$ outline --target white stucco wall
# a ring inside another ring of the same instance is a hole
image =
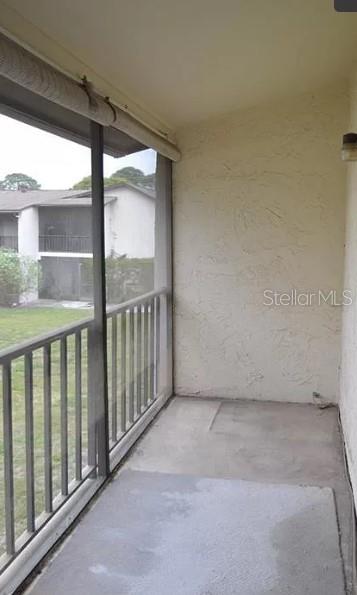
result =
[[[39,244],[39,219],[37,207],[30,207],[20,211],[18,221],[18,250],[20,254],[31,257],[38,260]]]
[[[33,258],[35,260],[39,260],[39,216],[37,207],[30,207],[20,211],[18,219],[18,250],[19,254]],[[32,290],[22,295],[21,300],[23,302],[31,301],[38,298],[38,286]]]
[[[104,221],[105,233],[104,237],[105,245],[105,256],[109,256],[114,248],[112,229],[113,213],[112,214],[113,207],[113,203],[106,203],[104,209]]]
[[[127,188],[121,188],[117,191],[109,191],[110,195],[117,195],[117,200],[112,202],[106,218],[106,234],[110,233],[111,237],[110,248],[118,254],[126,254],[130,258],[152,258],[154,254],[155,220],[155,201],[151,198],[133,189]]]
[[[301,402],[312,401],[312,391],[320,392],[326,399],[335,401],[338,393],[338,379],[341,308],[330,305],[269,307],[263,305],[263,290],[342,290],[343,268],[345,167],[340,160],[341,136],[347,125],[347,90],[337,86],[272,105],[254,108],[178,131],[178,141],[184,157],[174,167],[175,390],[177,394],[187,394]]]
[[[353,297],[353,305],[344,308],[343,313],[341,382],[340,395],[340,409],[350,473],[354,488],[355,499],[357,505],[357,215],[357,162],[346,163],[347,177],[347,199],[346,222],[345,257],[345,274],[344,285],[347,290],[352,291]],[[351,86],[350,117],[350,123],[346,130],[357,131],[357,75]]]

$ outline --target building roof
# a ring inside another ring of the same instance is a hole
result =
[[[42,207],[46,206],[50,207],[71,206],[91,206],[91,191],[85,190],[39,190],[15,191],[0,190],[0,212],[17,212],[30,207]],[[112,192],[121,188],[130,188],[139,192],[150,198],[154,198],[154,192],[144,188],[128,183],[119,183],[121,184],[105,187],[105,204],[108,204],[117,198]]]

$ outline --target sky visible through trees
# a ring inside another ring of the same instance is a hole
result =
[[[104,177],[104,186],[112,186],[126,182],[149,189],[154,189],[155,183],[155,174],[146,174],[140,169],[128,166],[120,169],[115,172],[109,177]],[[24,173],[12,173],[6,175],[4,179],[0,181],[0,190],[21,191],[39,190],[41,186],[38,181]],[[73,190],[87,190],[91,189],[91,176],[89,175],[83,178],[73,186]]]

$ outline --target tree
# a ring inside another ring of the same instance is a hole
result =
[[[140,186],[152,189],[155,187],[155,173],[146,175],[142,170],[129,166],[120,169],[115,172],[109,177],[104,178],[104,185],[105,187],[117,185],[128,182],[137,186]],[[91,175],[85,177],[73,186],[73,189],[78,190],[85,190],[91,188]]]
[[[23,173],[12,173],[7,175],[0,183],[0,189],[5,190],[15,191],[22,190],[35,190],[40,189],[41,185],[35,179],[28,175]]]
[[[136,185],[140,185],[145,177],[145,175],[141,170],[134,167],[128,166],[118,170],[112,174],[111,178],[122,178],[128,182],[130,182]]]
[[[155,188],[155,173],[145,175],[143,171],[134,167],[128,166],[118,170],[112,174],[111,178],[121,178],[128,182],[138,186],[142,186],[148,188]]]
[[[90,175],[86,176],[72,187],[75,190],[90,190],[91,188],[92,180]],[[105,176],[104,181],[104,186],[108,186],[116,184],[118,184],[121,182],[125,182],[125,180],[123,179],[111,178],[113,177],[107,178]]]
[[[74,184],[73,189],[78,190],[83,190],[90,189],[91,187],[91,176],[89,175],[90,176],[86,176],[83,178],[78,183]]]

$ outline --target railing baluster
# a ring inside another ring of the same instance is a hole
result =
[[[129,422],[132,424],[134,420],[134,364],[135,353],[134,334],[134,308],[131,308],[129,312]]]
[[[81,331],[75,332],[75,476],[77,481],[82,480],[82,338]]]
[[[126,366],[127,362],[126,361],[127,357],[126,352],[126,310],[121,315],[121,428],[122,432],[126,432],[126,419],[127,415],[126,408]]]
[[[61,492],[63,496],[68,496],[68,380],[67,357],[67,337],[63,337],[60,342],[60,407],[61,413],[60,417],[61,433]]]
[[[52,476],[52,397],[51,390],[52,386],[51,379],[51,344],[49,343],[43,348],[43,371],[44,393],[44,470],[45,492],[45,511],[50,514],[53,510],[53,499]]]
[[[12,417],[12,398],[11,375],[11,363],[3,365],[2,373],[3,387],[3,419],[4,461],[4,481],[5,503],[5,518],[6,540],[6,552],[11,557],[15,552],[15,539],[14,516],[14,490],[13,467],[13,440]]]
[[[154,390],[154,397],[157,397],[159,392],[160,372],[160,304],[161,304],[160,300],[160,296],[155,297],[155,374],[154,381],[155,379]]]
[[[149,308],[148,303],[144,303],[144,335],[143,339],[144,343],[144,394],[143,398],[144,406],[146,407],[148,403],[149,395],[149,339],[150,341],[149,334]]]
[[[149,400],[154,399],[154,382],[155,360],[155,303],[153,299],[150,303],[150,332],[149,330],[150,338],[150,379]]]
[[[117,440],[117,317],[118,316],[114,315],[111,320],[112,321],[111,334],[111,339],[112,347],[111,351],[112,361],[112,386],[111,384],[112,392],[112,421],[111,419],[112,425],[111,431],[112,437],[112,441],[115,443]]]
[[[140,415],[141,414],[142,394],[142,305],[140,304],[137,308],[137,318],[136,333],[137,339],[136,350],[136,396],[137,414]]]
[[[27,530],[31,533],[35,531],[35,492],[34,469],[34,428],[33,405],[33,355],[32,352],[25,354],[25,431],[26,453],[26,489],[27,511]]]
[[[95,396],[93,390],[93,379],[94,367],[93,363],[94,353],[93,338],[94,336],[92,326],[90,326],[87,331],[87,413],[88,435],[88,465],[94,468],[90,478],[95,478],[97,473],[95,468],[97,461],[96,436],[96,419]]]

